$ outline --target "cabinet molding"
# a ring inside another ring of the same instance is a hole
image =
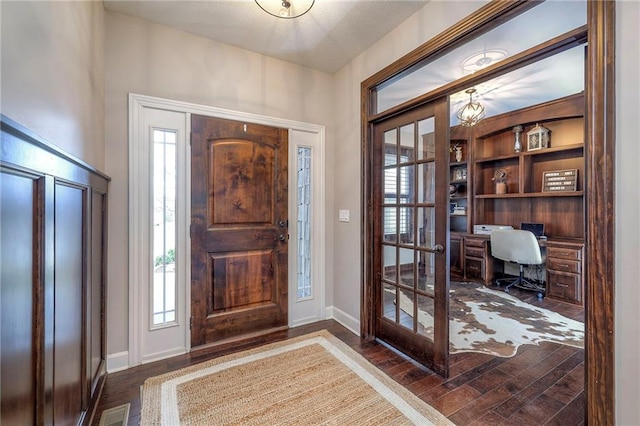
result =
[[[0,349],[3,364],[8,362],[22,373],[17,377],[11,377],[13,369],[3,369],[1,384],[2,409],[0,423],[15,424],[90,424],[106,375],[105,319],[106,253],[106,225],[108,177],[85,163],[60,150],[10,119],[2,115],[1,130],[0,172],[3,188],[0,194],[0,213],[3,221],[1,262],[2,266],[2,345]]]

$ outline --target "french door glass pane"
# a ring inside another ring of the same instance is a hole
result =
[[[420,251],[418,255],[420,259],[418,271],[418,284],[417,286],[418,290],[422,291],[432,296],[434,295],[435,264],[435,257],[434,253]]]
[[[383,159],[385,166],[398,164],[397,138],[397,130],[393,129],[384,133],[384,152],[385,154]]]
[[[422,163],[418,165],[417,196],[418,203],[435,203],[435,162],[429,162],[427,163]]]
[[[396,290],[397,288],[393,285],[386,283],[382,283],[382,304],[383,302],[382,310],[383,316],[389,319],[394,322],[398,321],[397,320],[396,311]]]
[[[419,246],[424,247],[431,247],[435,245],[435,209],[432,207],[422,207],[417,209],[418,219],[417,217],[418,225],[418,230],[420,237]]]
[[[433,116],[418,122],[418,159],[434,159],[435,155],[435,119]]]
[[[414,253],[415,253],[413,249],[404,248],[400,247],[399,250],[399,279],[400,284],[408,287],[413,288],[414,286]]]
[[[415,126],[412,122],[411,124],[400,127],[401,162],[407,162],[415,160],[414,150],[415,132],[414,130]]]
[[[176,272],[175,268],[176,250],[176,138],[176,131],[154,129],[152,133],[153,141],[153,249],[153,260],[152,305],[153,311],[152,318],[152,325],[156,326],[176,322]]]
[[[384,279],[393,283],[397,283],[397,279],[396,274],[397,270],[396,259],[396,246],[383,245],[383,275]]]
[[[417,297],[417,306],[418,310],[417,321],[417,332],[425,337],[430,341],[434,341],[434,299],[430,297],[418,294]]]
[[[398,297],[400,309],[399,314],[399,324],[413,331],[415,327],[416,322],[414,318],[414,295],[415,293],[407,289],[399,288],[398,291]]]

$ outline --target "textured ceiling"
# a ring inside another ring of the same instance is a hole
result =
[[[282,60],[329,73],[335,73],[366,49],[424,6],[429,0],[318,0],[307,14],[295,19],[280,19],[267,14],[252,0],[214,0],[202,1],[180,0],[167,1],[151,0],[103,0],[104,5],[107,10],[144,19]]]

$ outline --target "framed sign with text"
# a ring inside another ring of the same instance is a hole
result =
[[[577,191],[577,185],[578,169],[567,169],[565,170],[559,170],[543,172],[542,192],[567,191]]]

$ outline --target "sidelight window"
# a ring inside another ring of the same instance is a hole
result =
[[[311,159],[312,150],[308,147],[298,147],[297,156],[297,245],[298,249],[297,256],[298,267],[297,278],[297,300],[312,297],[311,269]]]
[[[152,258],[153,266],[152,293],[152,325],[156,326],[176,322],[176,194],[176,131],[154,129],[152,133],[153,155],[153,193],[153,237],[153,247]]]

